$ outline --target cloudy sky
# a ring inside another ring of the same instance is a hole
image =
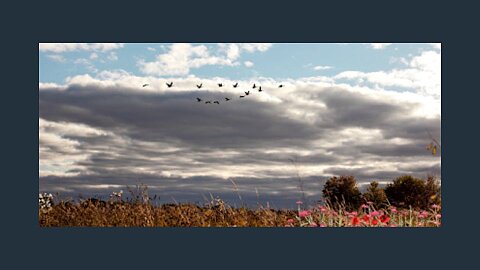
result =
[[[163,202],[180,201],[203,202],[211,196],[219,196],[234,203],[267,203],[279,207],[291,207],[301,196],[300,177],[307,200],[318,200],[325,180],[334,175],[354,175],[361,185],[373,180],[385,183],[400,175],[409,174],[420,177],[433,174],[440,178],[440,156],[433,157],[425,148],[430,141],[429,133],[437,139],[441,140],[441,44],[392,44],[388,43],[320,44],[275,44],[263,43],[209,44],[71,43],[40,43],[39,51],[39,192],[58,192],[66,196],[102,196],[141,183],[147,184],[151,194],[158,194]],[[204,104],[206,100],[218,100],[221,104]],[[240,98],[244,91],[250,91],[250,95]],[[174,85],[170,88],[165,84],[172,81]]]

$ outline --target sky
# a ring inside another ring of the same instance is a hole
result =
[[[140,43],[39,43],[39,192],[58,193],[64,196],[102,196],[140,184],[148,185],[150,194],[159,194],[161,202],[203,202],[217,196],[235,204],[268,204],[274,207],[292,207],[299,198],[311,201],[319,200],[323,184],[332,176],[355,175],[360,189],[373,180],[385,184],[399,176],[407,174],[423,178],[430,174],[440,178],[441,155],[433,156],[425,148],[431,141],[430,135],[441,141],[441,43],[325,43],[321,44],[307,43],[209,43],[205,44],[189,43],[152,44]],[[166,82],[174,82],[172,87],[167,87]]]

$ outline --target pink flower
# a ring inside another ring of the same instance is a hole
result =
[[[355,211],[354,211],[350,213],[351,215],[356,216],[359,214]]]
[[[289,223],[293,223],[294,221],[294,219],[288,219],[287,222]]]
[[[365,209],[370,207],[369,206],[365,204],[363,204],[362,203],[361,208]]]
[[[440,208],[440,206],[435,204],[434,203],[431,207],[431,208],[436,209]]]
[[[303,204],[303,202],[301,201],[297,201],[296,204],[299,205]]]
[[[313,223],[310,223],[309,227],[318,227],[318,226],[315,222],[311,222]]]
[[[327,208],[323,206],[320,206],[319,208],[322,213],[327,212]]]
[[[441,217],[441,214],[436,214],[435,218],[436,217],[438,219],[442,218]]]
[[[311,213],[310,211],[306,210],[302,211],[299,212],[299,217],[306,217],[310,215]]]
[[[390,209],[392,213],[397,213],[397,209],[395,207],[391,207],[391,209]]]
[[[374,217],[376,216],[379,216],[380,214],[378,211],[374,211],[369,214]]]
[[[322,223],[321,222],[320,227],[326,227],[326,225]]]

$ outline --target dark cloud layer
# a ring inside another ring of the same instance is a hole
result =
[[[169,199],[196,201],[211,193],[234,200],[237,196],[232,190],[230,180],[200,173],[209,170],[213,172],[222,168],[249,168],[260,177],[242,177],[235,180],[243,190],[243,198],[256,201],[255,187],[262,191],[259,196],[283,206],[288,206],[298,198],[298,184],[290,159],[297,158],[300,165],[310,166],[317,165],[326,167],[322,174],[307,175],[305,183],[312,197],[319,196],[324,181],[331,175],[354,175],[361,181],[389,179],[405,174],[411,174],[422,177],[431,172],[440,174],[440,165],[432,165],[432,158],[424,148],[429,141],[428,132],[440,138],[440,119],[412,116],[411,112],[417,105],[413,103],[395,104],[335,88],[327,88],[320,91],[299,91],[299,97],[315,100],[326,105],[321,108],[302,106],[317,118],[313,121],[307,121],[301,117],[292,117],[288,111],[289,106],[303,107],[285,100],[281,103],[266,102],[255,99],[237,99],[218,105],[208,105],[196,102],[196,96],[213,100],[223,100],[224,95],[209,91],[160,92],[144,92],[127,88],[71,85],[66,90],[48,89],[40,90],[39,98],[40,118],[50,122],[82,124],[108,133],[85,136],[73,133],[61,134],[62,138],[76,142],[75,151],[86,154],[86,158],[73,161],[77,167],[69,169],[66,173],[78,173],[77,177],[48,176],[40,177],[40,191],[61,191],[66,194],[105,194],[119,188],[94,189],[94,185],[109,184],[122,186],[134,184],[137,180],[149,185],[155,191]],[[368,134],[369,130],[379,130],[383,138],[369,142],[352,140],[342,143],[323,145],[318,143],[326,139],[335,140],[338,132],[348,128],[359,128]],[[40,156],[46,160],[54,157],[68,159],[71,149],[41,139],[39,143],[48,149]],[[191,172],[190,176],[182,178],[173,176],[167,177],[160,175],[162,171]],[[401,163],[389,168],[366,165],[360,162],[388,162],[393,165],[395,161]],[[387,139],[402,138],[403,144],[387,143]],[[277,168],[292,167],[288,176]]]

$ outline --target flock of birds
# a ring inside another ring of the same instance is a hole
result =
[[[258,89],[258,92],[262,92],[263,91],[261,86],[258,86],[254,83],[252,87],[252,89]],[[249,95],[250,95],[250,90],[246,91],[244,91],[245,95],[240,95],[239,98],[244,98]],[[173,86],[173,82],[170,82],[165,84],[170,88]],[[203,102],[206,104],[212,104],[212,100],[207,100]],[[200,85],[196,85],[198,89],[201,89],[203,85],[203,83],[198,84]],[[232,85],[234,86],[232,87],[237,88],[239,86],[238,82]],[[198,97],[196,98],[197,102],[201,102],[204,101],[200,98]],[[231,100],[231,98],[225,97],[224,98],[226,102],[227,102]],[[220,101],[216,100],[214,100],[213,103],[216,104],[220,104]],[[218,87],[222,87],[224,86],[223,83],[218,83]],[[143,84],[142,87],[146,87],[150,85],[148,84]],[[278,86],[280,88],[284,87],[283,83]]]

